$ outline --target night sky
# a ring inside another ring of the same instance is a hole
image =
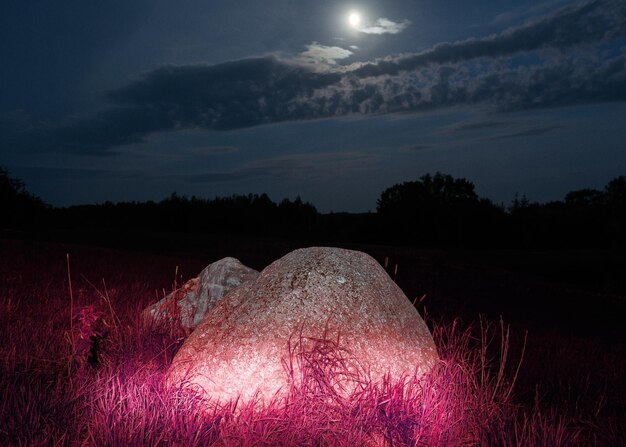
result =
[[[448,0],[342,1],[112,0],[96,2],[68,0],[8,0],[0,13],[0,132],[0,163],[45,201],[60,206],[107,201],[160,200],[172,194],[207,197],[266,192],[274,201],[299,196],[323,211],[374,211],[379,194],[388,186],[439,171],[474,181],[478,194],[508,206],[517,193],[539,202],[562,198],[570,189],[601,188],[613,177],[626,174],[626,1]]]

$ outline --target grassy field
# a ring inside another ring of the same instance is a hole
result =
[[[166,388],[163,383],[164,373],[186,335],[176,327],[155,327],[140,320],[141,310],[221,256],[232,255],[258,270],[293,247],[289,244],[225,241],[192,256],[169,256],[91,247],[5,239],[0,242],[0,445],[31,446],[65,445],[158,446],[357,446],[362,445],[385,446],[613,446],[626,445],[626,349],[622,326],[624,303],[621,296],[547,280],[534,272],[506,268],[507,263],[493,253],[477,256],[373,247],[364,248],[387,268],[410,299],[425,297],[419,307],[433,333],[442,361],[425,379],[364,384],[349,397],[341,397],[322,384],[333,382],[324,368],[307,370],[303,386],[293,386],[287,398],[262,405],[254,402],[206,403],[183,389]]]

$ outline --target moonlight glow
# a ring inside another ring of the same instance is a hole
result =
[[[359,13],[355,11],[354,11],[349,14],[348,19],[349,24],[353,27],[357,27],[360,23],[361,22],[361,18]]]

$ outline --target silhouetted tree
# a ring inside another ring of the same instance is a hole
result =
[[[602,191],[593,189],[582,189],[569,192],[562,201],[555,201],[539,204],[515,200],[510,210],[512,225],[511,237],[520,241],[526,247],[576,248],[585,247],[601,247],[610,248],[626,245],[626,177],[620,176],[611,180]]]
[[[604,194],[600,191],[593,189],[582,189],[569,192],[565,197],[565,204],[569,207],[584,209],[597,208],[602,206],[604,198]]]
[[[451,176],[437,172],[434,176],[427,174],[421,177],[419,181],[407,182],[395,185],[385,190],[381,195],[377,202],[377,211],[381,213],[393,212],[398,209],[404,209],[413,208],[417,206],[427,206],[457,203],[466,203],[470,202],[474,203],[478,201],[478,197],[474,190],[473,183],[465,179],[455,179]]]
[[[611,214],[619,216],[624,216],[626,213],[626,176],[619,176],[610,181],[605,187],[605,198],[608,209]]]
[[[287,233],[293,235],[298,234],[309,237],[315,226],[319,215],[317,211],[313,205],[307,202],[303,202],[299,195],[293,202],[288,199],[282,200],[278,207],[278,217],[277,226]]]
[[[529,208],[530,204],[530,203],[526,195],[522,195],[520,199],[518,192],[517,194],[516,192],[514,199],[511,204],[509,208],[509,212],[512,213],[518,212],[525,209]]]
[[[474,189],[474,184],[466,179],[456,179],[451,176],[437,172],[433,177],[429,174],[422,176],[419,180],[395,185],[383,191],[377,202],[377,212],[390,239],[398,241],[402,240],[425,245],[455,245],[478,237],[485,229],[486,222],[503,212],[486,199],[480,200]]]
[[[27,191],[24,182],[18,179],[11,177],[7,169],[0,167],[0,205],[1,213],[0,226],[11,228],[34,225],[37,221],[37,217],[46,209],[46,204],[39,198]]]
[[[563,248],[597,247],[610,248],[626,246],[626,176],[613,178],[602,190],[586,189],[571,191],[563,200],[546,203],[532,203],[524,196],[517,196],[508,209],[496,206],[489,200],[478,196],[471,181],[440,173],[423,175],[419,180],[393,185],[382,192],[377,202],[377,212],[360,214],[342,213],[320,215],[315,208],[298,197],[294,200],[285,199],[277,204],[266,194],[236,195],[211,199],[181,196],[176,193],[159,202],[107,203],[56,209],[44,214],[53,218],[46,221],[32,217],[46,206],[25,190],[23,182],[10,177],[6,169],[0,168],[0,196],[2,207],[0,226],[13,227],[29,222],[43,222],[74,236],[100,234],[116,240],[131,240],[148,229],[159,235],[166,233],[186,233],[184,239],[207,233],[296,238],[310,242],[353,242],[407,244],[429,247],[449,247],[453,246]]]
[[[606,235],[611,246],[622,246],[626,245],[626,177],[620,176],[613,179],[606,185],[604,190],[605,202],[605,210],[606,216],[605,229]]]

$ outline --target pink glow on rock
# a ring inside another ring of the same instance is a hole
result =
[[[320,375],[333,378],[336,391],[341,394],[349,393],[363,380],[378,382],[387,375],[397,379],[424,375],[438,360],[438,354],[428,328],[406,296],[374,259],[365,253],[335,248],[309,248],[295,251],[278,260],[262,271],[258,278],[235,289],[216,304],[179,350],[168,373],[168,381],[172,384],[183,383],[206,394],[208,398],[224,401],[240,397],[245,400],[255,397],[264,400],[285,394],[304,377],[303,368],[317,368]]]

